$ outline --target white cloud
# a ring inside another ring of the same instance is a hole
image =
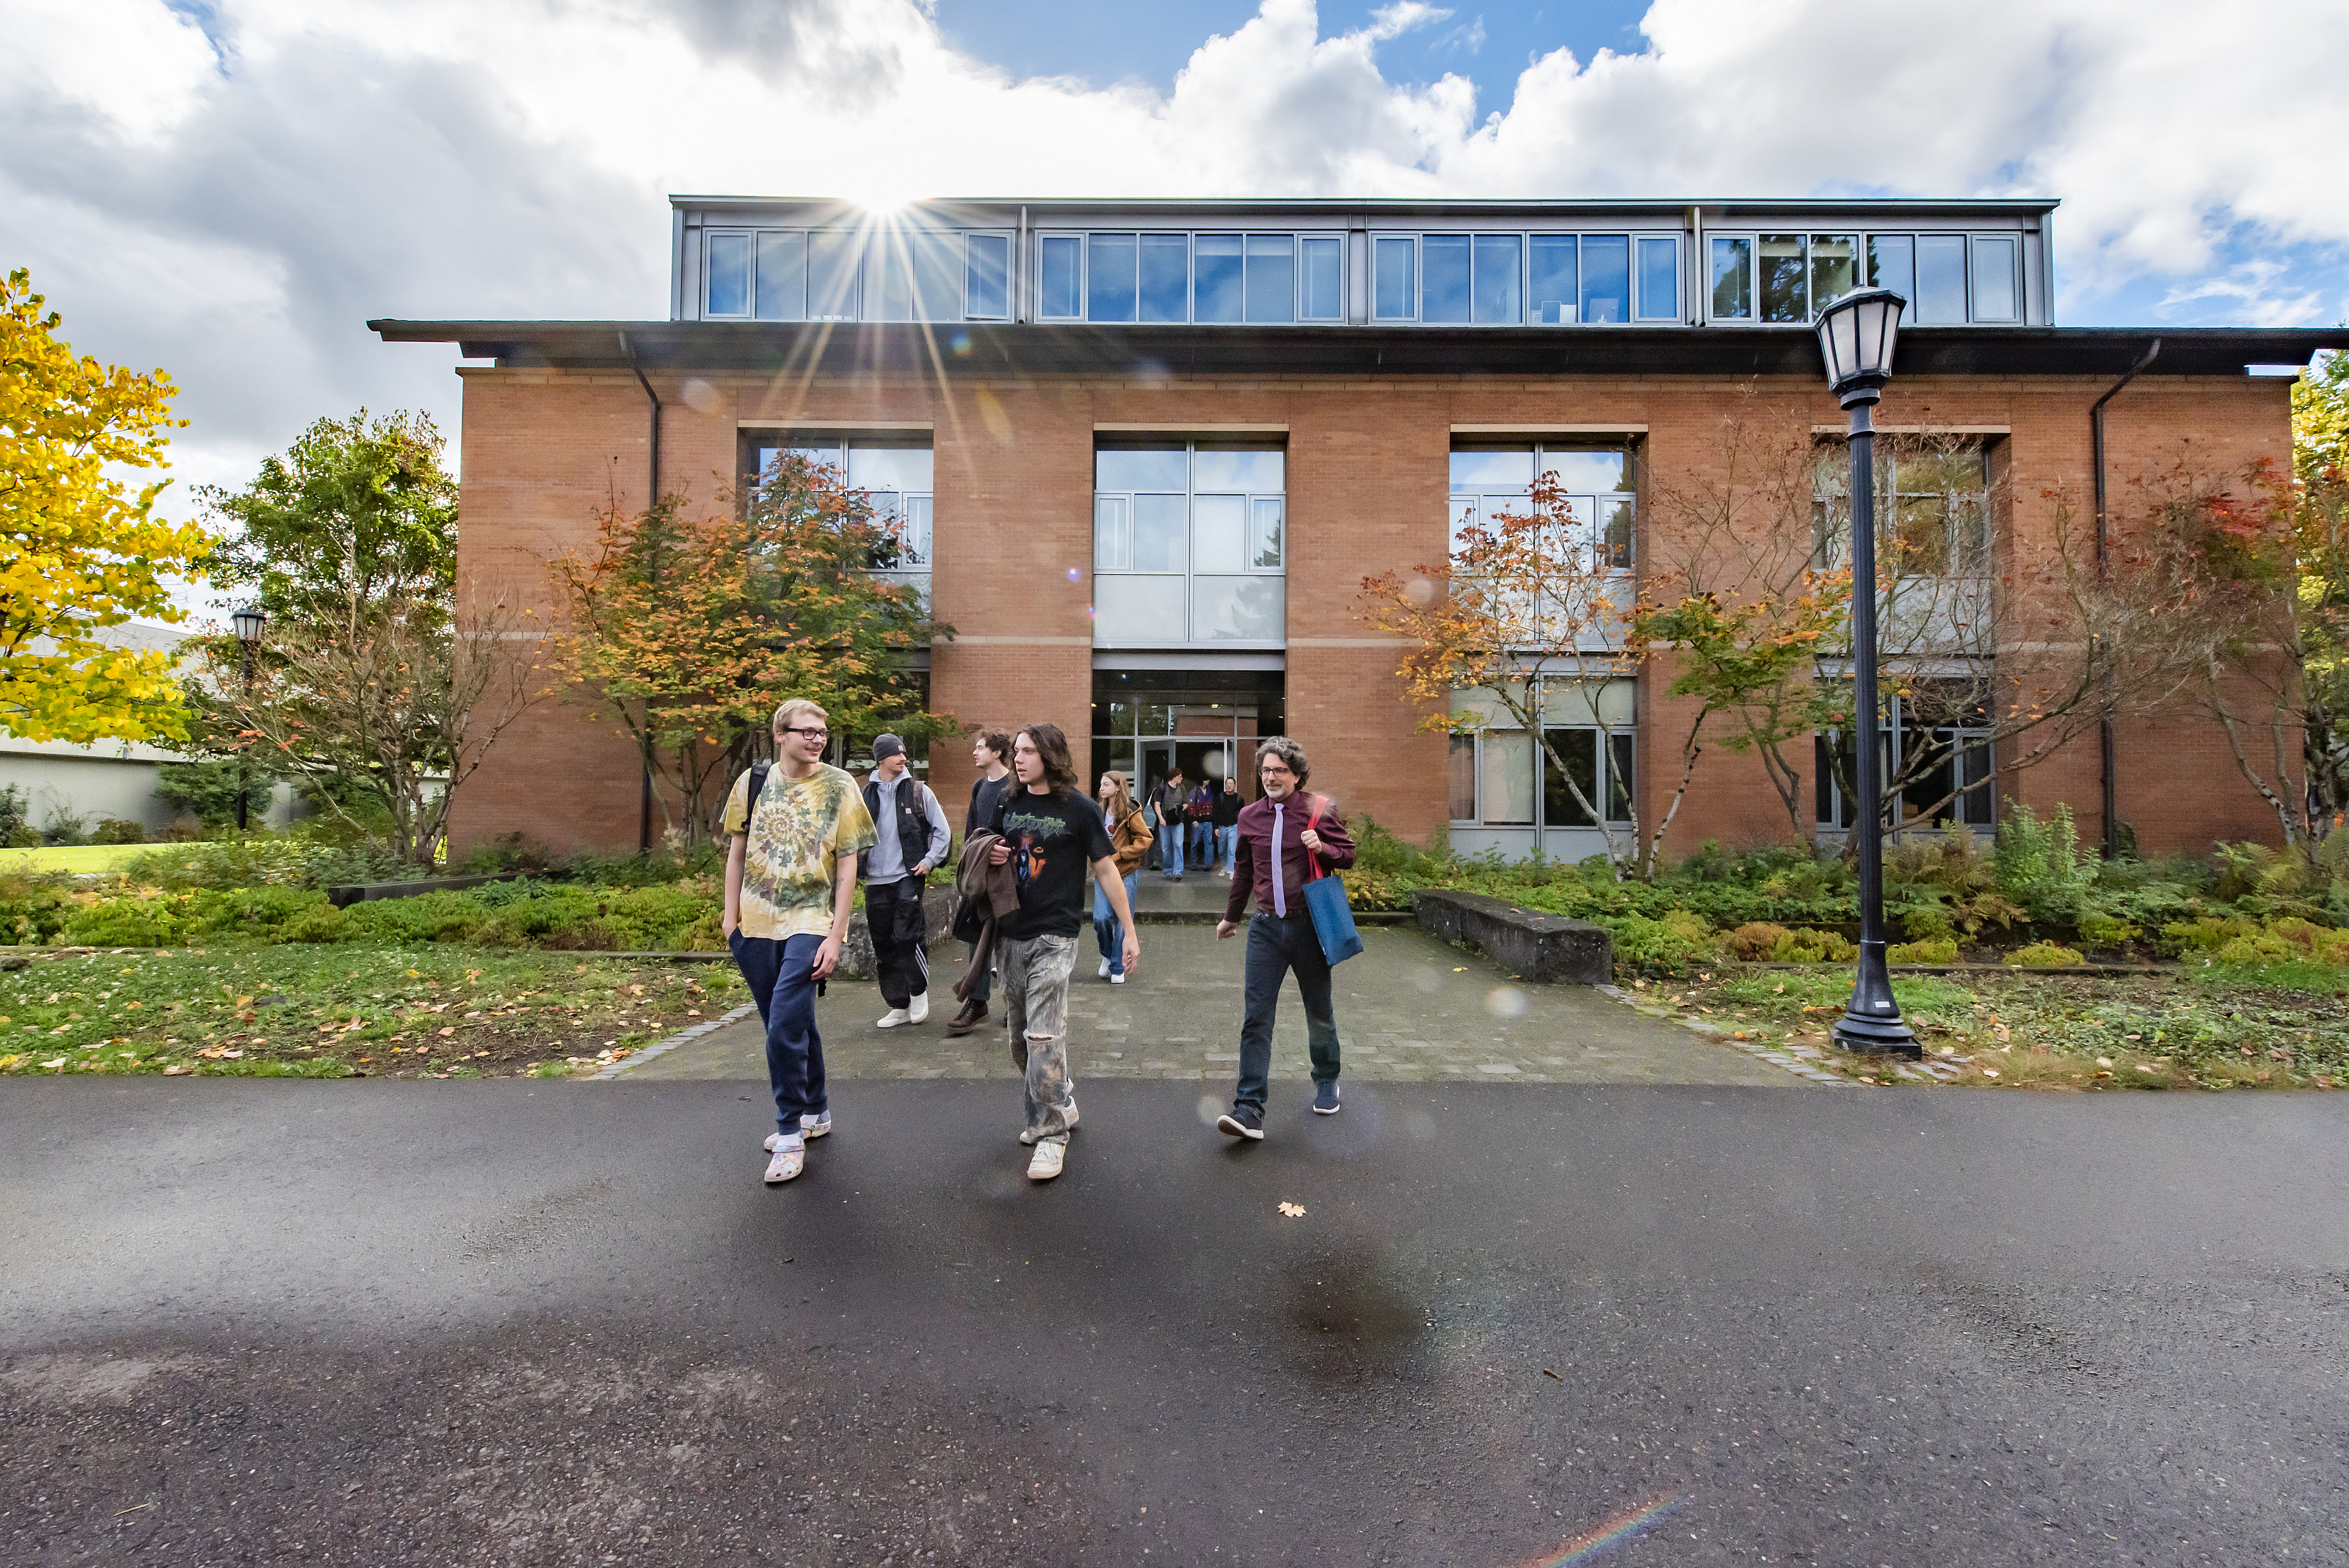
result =
[[[2315,274],[2349,244],[2349,186],[2331,176],[2329,152],[2349,142],[2349,109],[2332,79],[2349,53],[2349,8],[2313,0],[2274,0],[2256,14],[2264,47],[2243,64],[2244,11],[2209,0],[2013,0],[1857,10],[1846,0],[1654,0],[1643,54],[1547,55],[1506,83],[1506,109],[1480,119],[1464,75],[1413,89],[1381,76],[1379,47],[1408,31],[1461,25],[1451,8],[1399,0],[1355,32],[1323,36],[1311,0],[1270,0],[1231,34],[1205,39],[1168,89],[1012,77],[947,48],[926,5],[900,0],[221,0],[207,33],[160,0],[0,0],[0,257],[32,267],[78,345],[126,364],[170,366],[186,388],[182,469],[234,476],[316,416],[369,405],[432,407],[453,430],[457,391],[445,350],[382,347],[360,325],[367,317],[641,316],[664,312],[667,192],[907,194],[2057,195],[2062,309],[2147,283],[2167,292],[2161,313],[2292,321],[2338,309],[2338,279]]]

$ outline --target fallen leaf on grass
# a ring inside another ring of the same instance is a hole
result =
[[[1995,1079],[2001,1075],[1999,1070],[1991,1068],[1983,1068],[1982,1073],[1985,1077]]]
[[[1304,1206],[1284,1200],[1278,1204],[1278,1212],[1286,1217],[1298,1218],[1305,1216],[1307,1211]]]

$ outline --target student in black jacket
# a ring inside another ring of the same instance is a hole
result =
[[[964,831],[966,843],[972,833],[992,828],[1001,801],[1014,781],[1009,760],[1012,743],[1008,732],[988,730],[975,737],[971,758],[980,773],[972,786]],[[949,1022],[947,1032],[952,1038],[968,1034],[987,1019],[992,983],[992,970],[981,975],[961,1011]],[[976,943],[970,945],[972,957],[976,951]]]

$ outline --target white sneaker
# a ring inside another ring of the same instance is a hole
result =
[[[1112,974],[1111,962],[1107,958],[1102,958],[1098,973],[1100,978],[1111,978]]]
[[[1067,1127],[1073,1133],[1079,1123],[1079,1112],[1072,1095],[1063,1105]],[[1024,1128],[1019,1136],[1019,1142],[1024,1146],[1032,1145],[1035,1141],[1035,1134]]]
[[[912,995],[907,1022],[917,1024],[926,1022],[929,1012],[929,1005],[926,992]]]
[[[1038,1143],[1026,1173],[1031,1180],[1041,1181],[1052,1179],[1061,1173],[1065,1156],[1065,1144],[1056,1141]]]
[[[1122,985],[1126,983],[1126,975],[1122,971],[1110,975],[1110,981],[1114,985]]]
[[[885,1029],[895,1027],[909,1023],[911,1015],[908,1010],[893,1008],[876,1022],[876,1027]]]

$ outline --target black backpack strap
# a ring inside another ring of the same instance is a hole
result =
[[[750,814],[755,808],[772,766],[769,762],[761,761],[754,763],[750,773],[750,780],[746,805],[745,820],[747,827]]]

